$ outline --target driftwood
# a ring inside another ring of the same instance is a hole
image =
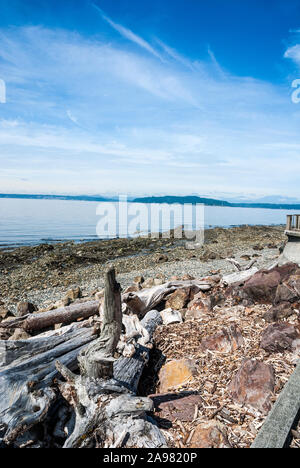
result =
[[[0,407],[0,417],[1,437],[5,443],[10,443],[33,426],[45,418],[51,404],[56,398],[55,392],[52,388],[53,380],[59,375],[54,363],[58,358],[65,365],[74,370],[77,366],[77,356],[79,351],[88,343],[95,339],[92,328],[87,328],[88,323],[83,324],[74,324],[27,340],[13,341],[0,341],[0,386],[1,390]]]
[[[239,262],[234,259],[230,258],[226,258],[226,262],[227,261],[233,265],[237,271],[246,271],[251,269],[252,267],[257,261],[256,259],[252,259],[246,266],[242,266]]]
[[[193,287],[195,294],[201,291],[205,292],[210,290],[212,286],[207,282],[194,280],[190,281],[173,281],[148,289],[144,289],[138,292],[130,292],[123,295],[122,299],[124,303],[126,303],[130,311],[136,314],[140,317],[143,317],[147,312],[156,308],[163,300],[169,294],[180,288]]]
[[[136,342],[134,355],[130,358],[122,358],[116,361],[115,356],[121,332],[122,319],[120,286],[115,280],[115,272],[111,269],[106,274],[104,307],[103,314],[103,323],[100,337],[80,352],[78,360],[81,373],[80,376],[73,374],[62,362],[57,361],[56,366],[66,381],[60,384],[61,391],[66,400],[74,407],[76,416],[74,430],[64,445],[66,448],[118,446],[122,444],[128,447],[158,447],[165,446],[164,438],[155,424],[145,414],[154,408],[151,399],[134,396],[144,366],[148,358],[149,348]],[[146,331],[141,338],[144,342],[150,339],[155,328],[161,320],[159,313],[152,310],[145,318],[141,325]],[[136,329],[130,339],[137,338]]]
[[[223,284],[229,286],[236,283],[242,283],[249,279],[251,277],[257,272],[258,272],[258,268],[254,267],[248,270],[238,272],[223,276],[222,281]]]
[[[12,329],[13,328],[21,328],[28,332],[46,329],[47,328],[56,324],[65,323],[69,323],[80,318],[86,318],[98,314],[100,302],[98,301],[88,301],[79,304],[75,304],[41,313],[29,314],[19,318],[14,319],[10,321],[0,323],[0,328]]]

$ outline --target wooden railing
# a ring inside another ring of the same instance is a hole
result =
[[[286,230],[289,231],[300,231],[300,215],[288,215],[287,217],[287,221]]]

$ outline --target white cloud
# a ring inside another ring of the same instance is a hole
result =
[[[115,30],[118,32],[125,38],[141,47],[157,58],[158,58],[162,61],[164,61],[160,54],[146,41],[142,38],[133,32],[129,29],[121,25],[116,23],[109,18],[97,5],[93,4],[91,5],[100,13],[102,18]]]
[[[11,101],[1,108],[0,133],[0,181],[2,190],[9,185],[5,177],[20,190],[23,175],[32,174],[31,191],[38,191],[42,179],[45,190],[58,190],[63,187],[65,192],[139,191],[180,193],[207,192],[213,189],[254,192],[264,186],[266,194],[281,191],[293,196],[298,190],[298,186],[300,135],[296,107],[292,105],[285,89],[257,80],[219,73],[216,62],[213,67],[211,62],[192,62],[170,47],[160,42],[160,46],[168,58],[163,62],[143,46],[125,48],[93,38],[87,39],[75,33],[34,27],[0,31],[0,57]],[[280,163],[287,155],[294,163],[280,168]]]

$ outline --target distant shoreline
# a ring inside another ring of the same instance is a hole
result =
[[[195,196],[166,196],[158,197],[154,196],[152,197],[128,198],[128,203],[163,204],[203,204],[206,206],[214,206],[226,208],[226,207],[233,208],[246,208],[288,210],[300,210],[300,204],[264,203],[234,203],[223,200],[214,199]],[[78,201],[95,202],[118,202],[118,198],[116,197],[107,198],[102,196],[92,196],[80,195],[76,196],[68,195],[26,194],[0,194],[0,199],[23,199],[46,200]]]

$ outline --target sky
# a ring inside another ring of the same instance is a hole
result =
[[[300,0],[163,0],[63,0],[0,0],[0,193],[88,194],[173,195],[196,194],[224,198],[253,199],[274,195],[299,200],[300,143],[300,99],[294,99],[295,93],[300,97],[300,70]]]

